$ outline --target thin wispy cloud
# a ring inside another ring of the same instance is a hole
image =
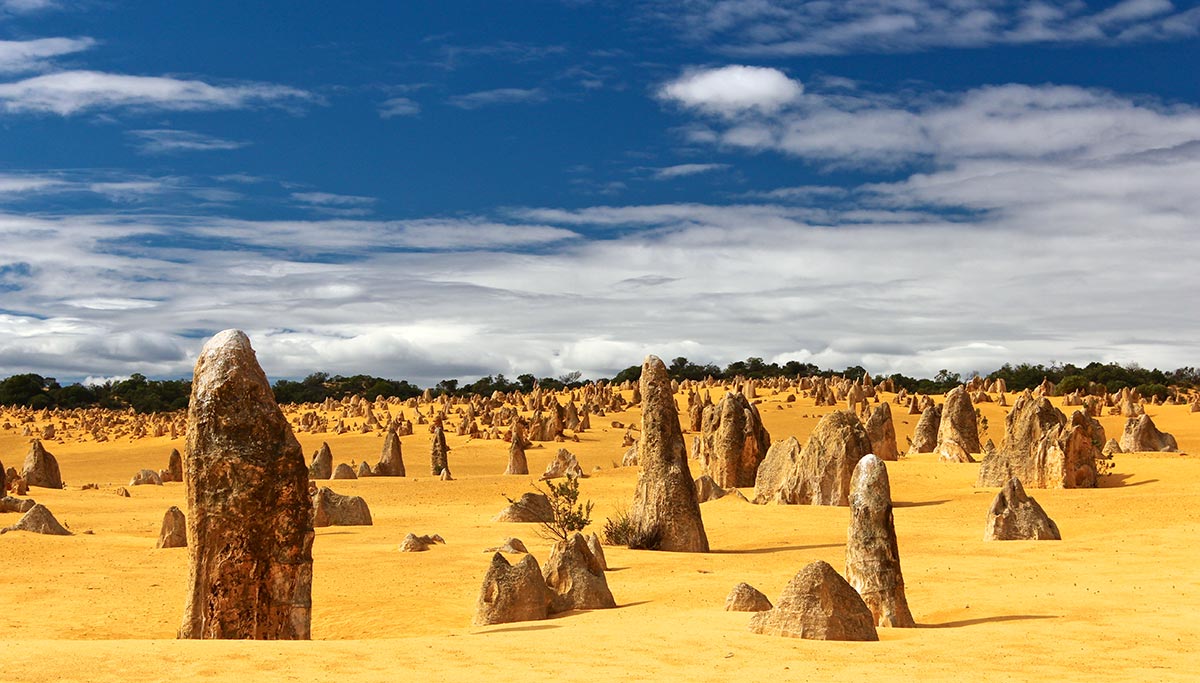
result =
[[[248,146],[248,142],[230,140],[191,131],[171,129],[143,129],[128,132],[140,152],[153,155],[170,154],[185,152],[232,150]]]
[[[420,104],[412,99],[404,97],[395,97],[384,101],[379,107],[379,113],[380,117],[386,119],[400,117],[414,116],[419,114],[421,110]]]
[[[89,71],[63,71],[0,84],[0,110],[9,113],[38,113],[68,116],[88,111],[130,109],[180,111],[204,111],[241,109],[266,106],[288,107],[313,103],[318,100],[313,94],[297,88],[267,83],[243,83],[228,85],[214,85],[203,81],[151,76],[138,76]]]
[[[691,176],[723,170],[729,167],[729,164],[719,163],[688,163],[653,169],[652,176],[654,180],[668,180]]]
[[[1102,10],[1083,2],[1047,3],[1036,0],[869,0],[858,2],[827,2],[812,0],[694,0],[685,4],[663,3],[654,11],[660,20],[681,28],[685,38],[731,55],[772,57],[861,53],[913,52],[941,48],[972,48],[1002,45],[1054,44],[1113,44],[1184,39],[1200,34],[1200,8],[1180,8],[1168,0],[1123,0]]]
[[[447,99],[447,103],[455,107],[468,110],[497,105],[536,103],[544,102],[548,99],[547,94],[540,88],[525,89],[519,88],[498,88],[453,96]]]
[[[92,48],[96,42],[90,38],[63,38],[59,37],[20,41],[0,40],[0,74],[9,74],[47,70],[52,64],[54,58],[85,51]]]

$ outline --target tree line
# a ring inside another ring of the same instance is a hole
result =
[[[36,409],[97,407],[146,413],[172,411],[187,408],[191,387],[190,380],[151,380],[140,374],[96,384],[60,384],[56,379],[30,373],[0,379],[0,406],[28,406]],[[1165,397],[1172,387],[1188,388],[1200,386],[1200,371],[1191,366],[1169,371],[1142,368],[1138,365],[1094,362],[1082,367],[1071,364],[1007,364],[985,376],[986,380],[1004,379],[1009,391],[1020,391],[1038,386],[1044,379],[1056,384],[1059,395],[1078,390],[1093,394],[1137,388],[1143,396]],[[280,379],[272,385],[278,403],[316,403],[354,395],[406,399],[421,395],[424,389],[405,380],[395,380],[360,374],[347,377],[317,371],[298,381]],[[860,381],[867,371],[859,365],[836,371],[797,361],[770,364],[755,356],[721,367],[714,364],[698,364],[678,356],[668,366],[668,375],[677,380],[731,379],[738,376],[755,379],[840,376]],[[430,388],[436,393],[458,396],[532,390],[535,385],[550,390],[577,388],[586,383],[578,371],[555,377],[536,378],[533,374],[521,374],[511,381],[502,374],[488,375],[468,384],[449,378]],[[943,393],[965,381],[959,374],[942,369],[932,378],[916,378],[897,373],[885,377],[876,375],[872,380],[891,379],[896,388],[923,394]],[[620,370],[610,381],[618,383],[640,379],[641,365]]]

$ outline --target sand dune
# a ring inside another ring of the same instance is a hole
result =
[[[605,547],[617,609],[570,613],[544,621],[473,628],[470,621],[490,555],[482,550],[517,535],[542,562],[550,547],[530,526],[490,522],[509,496],[522,494],[562,445],[574,452],[591,476],[582,482],[583,496],[596,502],[592,530],[631,500],[638,469],[619,467],[623,429],[608,426],[613,419],[636,425],[637,409],[596,418],[578,442],[528,449],[531,477],[504,476],[507,443],[448,435],[453,482],[427,475],[430,437],[424,425],[402,440],[409,477],[328,482],[337,492],[364,496],[375,518],[373,527],[330,527],[316,530],[311,643],[175,641],[184,603],[187,551],[154,549],[163,514],[170,505],[184,506],[184,484],[130,487],[129,499],[112,493],[141,467],[165,468],[169,451],[184,444],[167,436],[105,442],[45,441],[60,464],[67,490],[32,489],[30,493],[76,533],[68,538],[9,532],[0,538],[2,680],[36,681],[181,680],[514,680],[548,676],[568,680],[1181,680],[1194,678],[1200,602],[1200,458],[1176,454],[1122,454],[1097,490],[1030,490],[1062,530],[1062,542],[983,543],[984,516],[996,490],[974,489],[979,464],[943,464],[928,454],[888,463],[909,605],[921,629],[879,629],[879,643],[819,642],[753,635],[747,629],[749,614],[723,612],[724,597],[737,582],[746,581],[774,598],[797,570],[817,558],[843,570],[848,508],[751,505],[729,497],[701,506],[713,553],[683,555]],[[758,405],[771,438],[806,437],[827,409],[769,394]],[[378,434],[297,434],[307,455],[328,441],[336,462],[377,461],[383,440]],[[1185,454],[1200,450],[1200,417],[1185,406],[1146,406],[1159,427],[1174,434]],[[30,441],[15,429],[0,431],[0,461],[18,468]],[[425,553],[399,553],[396,546],[407,532],[442,535],[448,542]],[[990,426],[983,438],[1002,439],[1005,407],[981,405]],[[893,411],[901,452],[918,418]],[[1101,417],[1108,436],[1120,436],[1124,417]],[[0,515],[0,525],[16,522],[16,513]]]

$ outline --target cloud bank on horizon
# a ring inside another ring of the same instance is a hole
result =
[[[206,25],[182,3],[155,9],[165,37],[70,2],[0,2],[0,119],[7,129],[0,195],[0,376],[29,371],[65,379],[119,375],[187,376],[204,337],[229,326],[245,329],[272,377],[296,377],[318,370],[405,378],[423,384],[495,373],[608,376],[650,354],[721,364],[750,356],[931,376],[940,369],[988,371],[1008,361],[1133,362],[1167,369],[1197,364],[1199,325],[1187,315],[1200,251],[1200,86],[1177,66],[1195,54],[1200,10],[1161,0],[1055,4],[996,0],[832,3],[704,0],[638,7],[581,1],[525,7],[516,18],[480,2],[471,16],[354,16],[332,23],[298,11],[274,34],[257,29],[256,7],[213,12]],[[163,44],[190,40],[189,49],[163,53]]]

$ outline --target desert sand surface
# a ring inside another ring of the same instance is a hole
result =
[[[1063,541],[983,542],[984,517],[997,489],[975,489],[979,464],[943,464],[928,453],[888,463],[908,603],[920,628],[879,630],[879,643],[825,642],[756,635],[748,631],[749,613],[723,611],[725,596],[739,582],[748,582],[775,600],[794,573],[817,558],[844,570],[848,507],[754,505],[729,497],[701,505],[712,553],[664,553],[607,546],[608,582],[619,608],[562,614],[545,620],[475,628],[470,623],[493,546],[514,535],[543,563],[551,545],[530,525],[491,522],[506,500],[527,490],[561,445],[577,455],[589,477],[581,481],[582,496],[595,502],[591,532],[631,500],[639,468],[620,466],[623,430],[610,423],[638,424],[637,408],[597,417],[578,442],[546,443],[526,451],[532,476],[505,476],[506,442],[448,435],[453,482],[429,476],[430,433],[423,424],[401,441],[409,477],[324,481],[337,492],[364,496],[375,519],[372,527],[320,527],[314,545],[312,642],[176,641],[185,600],[187,551],[154,549],[164,511],[173,504],[186,509],[183,483],[130,487],[128,499],[113,493],[141,468],[165,469],[171,448],[183,449],[183,435],[107,441],[45,440],[59,462],[66,490],[30,489],[75,535],[61,538],[21,532],[0,535],[0,671],[4,681],[313,680],[776,680],[1190,680],[1200,676],[1200,571],[1200,416],[1185,405],[1145,406],[1159,428],[1175,435],[1184,454],[1119,454],[1098,489],[1029,490],[1062,530]],[[758,406],[772,439],[805,438],[829,408],[766,391]],[[337,462],[377,461],[384,438],[374,430],[369,434],[296,433],[308,455],[327,441]],[[19,468],[30,440],[15,429],[0,430],[0,461]],[[407,532],[442,535],[447,542],[423,553],[399,553],[396,547]],[[979,406],[990,425],[982,439],[1002,440],[1005,408],[988,402]],[[892,406],[901,453],[919,417]],[[1120,437],[1125,417],[1100,417],[1108,436]],[[20,514],[0,514],[0,526],[15,523]]]

